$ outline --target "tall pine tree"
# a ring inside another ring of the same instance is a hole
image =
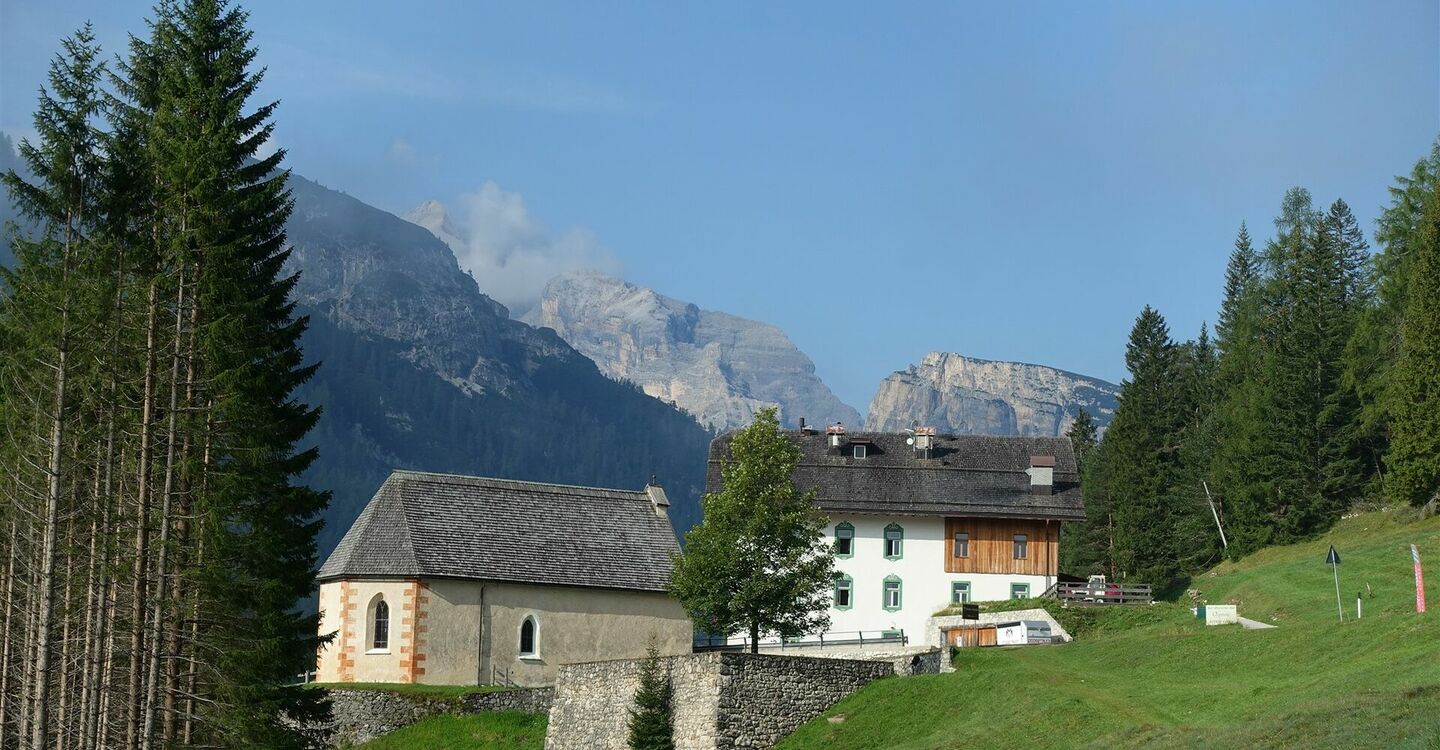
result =
[[[1440,495],[1440,184],[1432,183],[1418,228],[1409,247],[1410,282],[1405,294],[1407,301],[1401,331],[1401,346],[1393,377],[1393,440],[1386,461],[1389,471],[1385,486],[1393,499],[1418,505],[1435,502]]]
[[[1168,327],[1162,315],[1146,305],[1132,328],[1125,358],[1130,377],[1123,382],[1115,417],[1107,430],[1102,451],[1104,458],[1104,479],[1113,513],[1116,565],[1122,578],[1147,582],[1163,588],[1180,574],[1179,553],[1172,530],[1178,514],[1171,491],[1179,468],[1179,436],[1185,420],[1184,408],[1176,408],[1179,385],[1178,348],[1170,337]]]

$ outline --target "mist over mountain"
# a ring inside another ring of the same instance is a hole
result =
[[[860,414],[837,398],[816,375],[814,363],[778,327],[721,312],[709,311],[598,271],[576,271],[559,276],[547,283],[539,305],[524,319],[553,330],[611,376],[637,383],[646,393],[679,406],[713,429],[722,431],[746,426],[760,408],[777,406],[783,424],[794,426],[802,416],[815,424],[838,421],[858,425]]]
[[[588,230],[577,228],[555,232],[530,213],[523,197],[487,180],[477,191],[460,195],[452,209],[434,200],[427,201],[408,213],[406,219],[431,231],[452,250],[461,269],[474,277],[481,292],[504,304],[517,318],[537,305],[546,284],[551,278],[569,271],[584,269],[618,272],[621,266]]]
[[[304,342],[307,359],[323,362],[314,379],[297,395],[325,411],[311,436],[321,455],[305,480],[335,493],[320,540],[323,559],[392,468],[401,468],[636,489],[653,476],[670,494],[672,522],[681,532],[697,521],[709,433],[690,417],[624,383],[607,377],[553,332],[510,319],[504,306],[480,292],[473,277],[463,272],[449,247],[423,228],[296,175],[290,180],[296,207],[286,229],[293,249],[288,268],[301,273],[294,297],[312,322]]]
[[[10,247],[8,225],[12,222],[22,222],[21,216],[11,201],[8,189],[0,185],[0,266],[8,266],[15,260]],[[28,172],[18,155],[15,142],[5,133],[0,132],[0,175],[12,170],[23,176],[28,176]]]
[[[909,428],[916,424],[936,427],[943,431],[965,434],[1063,436],[1081,407],[1087,410],[1102,428],[1112,420],[1120,387],[1113,383],[1041,365],[978,359],[952,353],[931,352],[918,363],[890,375],[880,384],[870,404],[865,424],[866,430],[893,431]]]

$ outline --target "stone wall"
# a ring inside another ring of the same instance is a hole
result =
[[[875,679],[894,674],[894,665],[887,662],[726,653],[720,656],[721,690],[715,741],[710,747],[719,748],[770,748],[802,724],[820,715],[823,711]]]
[[[662,659],[673,685],[674,736],[677,750],[710,750],[770,747],[794,729],[869,682],[896,673],[891,662],[734,653],[708,653]],[[626,747],[626,724],[638,684],[639,660],[562,665],[557,681],[546,741],[547,750],[604,748],[622,750]]]
[[[329,689],[332,706],[332,720],[328,727],[315,728],[319,735],[326,736],[331,747],[347,747],[363,743],[431,716],[444,713],[466,714],[507,710],[543,713],[549,710],[553,692],[552,688],[531,688],[469,695],[455,700],[433,699],[380,690]]]
[[[889,649],[882,649],[874,647],[850,646],[806,649],[799,653],[792,647],[787,651],[761,647],[761,653],[835,659],[847,659],[890,662],[894,665],[895,675],[908,676],[922,674],[936,674],[949,669],[948,649],[928,645],[924,646],[899,646]]]

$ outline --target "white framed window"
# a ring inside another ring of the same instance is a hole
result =
[[[957,558],[967,558],[969,555],[969,536],[968,532],[955,532],[953,542],[953,556]]]
[[[390,617],[388,603],[384,601],[383,595],[377,594],[372,600],[368,619],[370,626],[369,651],[377,652],[388,652],[388,641]]]
[[[835,534],[835,555],[838,557],[849,557],[853,555],[855,531],[854,526],[847,522],[842,522],[836,525]]]
[[[847,576],[842,575],[836,577],[835,581],[834,602],[835,609],[850,609],[853,605],[853,580]]]
[[[518,655],[523,658],[537,658],[538,652],[538,623],[534,615],[526,615],[520,626],[519,632]]]
[[[863,459],[867,458],[868,451],[867,450],[867,446],[863,444],[857,444],[852,446],[852,454],[854,459]]]
[[[886,526],[884,530],[884,557],[887,559],[900,559],[903,555],[903,543],[904,533],[903,528],[898,524],[893,523]]]
[[[882,608],[888,611],[898,611],[902,605],[902,582],[897,576],[887,576],[883,584]]]
[[[1015,534],[1013,540],[1013,553],[1014,559],[1019,560],[1027,559],[1028,551],[1028,538],[1026,534]]]

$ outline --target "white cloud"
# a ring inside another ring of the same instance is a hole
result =
[[[397,138],[393,140],[387,152],[387,156],[390,161],[401,164],[413,164],[416,160],[417,152],[413,145],[402,139]]]
[[[556,233],[530,214],[522,196],[505,190],[488,180],[478,191],[461,195],[453,212],[446,215],[451,225],[442,232],[430,222],[420,221],[450,243],[462,268],[472,272],[481,290],[507,306],[517,318],[537,304],[546,283],[558,274],[584,269],[618,273],[621,265],[588,229],[574,228]]]

